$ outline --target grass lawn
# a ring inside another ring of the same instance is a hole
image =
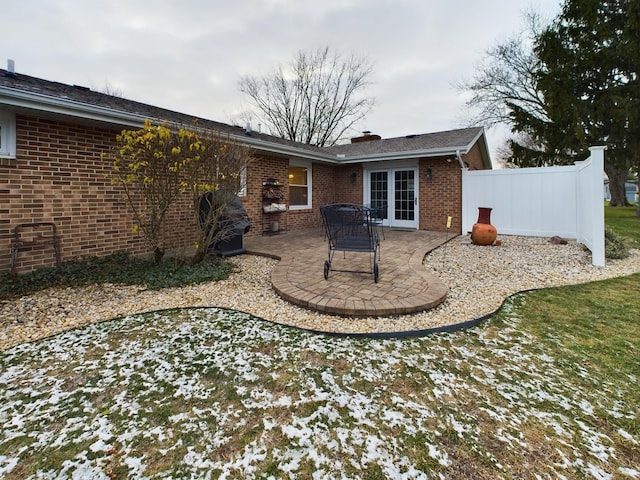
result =
[[[68,332],[43,341],[19,346],[0,354],[0,477],[10,479],[37,478],[451,478],[469,479],[556,478],[640,478],[640,388],[640,304],[636,302],[639,274],[625,278],[517,295],[490,321],[469,331],[402,340],[382,340],[327,337],[279,326],[239,313],[209,309],[178,310],[129,317]]]
[[[633,206],[629,207],[613,207],[605,206],[605,224],[619,236],[623,238],[630,248],[640,248],[640,217],[636,216],[637,207]]]

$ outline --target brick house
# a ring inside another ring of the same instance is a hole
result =
[[[136,255],[148,252],[143,239],[132,231],[133,220],[119,190],[109,180],[110,160],[102,157],[115,144],[115,136],[124,128],[140,128],[146,119],[187,124],[195,120],[192,116],[93,91],[85,87],[48,81],[0,69],[0,271],[8,271],[12,264],[10,247],[16,225],[48,221],[56,226],[63,261],[88,256],[101,256],[124,250]],[[371,203],[384,201],[388,205],[385,223],[392,227],[428,230],[445,230],[447,215],[453,216],[452,232],[461,233],[461,169],[490,169],[491,163],[484,130],[480,127],[386,139],[367,133],[348,144],[322,148],[290,141],[242,128],[199,118],[199,124],[233,136],[254,149],[257,159],[246,172],[246,188],[242,200],[252,220],[252,228],[248,235],[261,235],[275,215],[282,231],[320,227],[319,206],[331,202]],[[15,260],[17,270],[22,272],[54,264],[53,247],[37,244],[20,252]],[[264,214],[263,183],[268,178],[277,179],[281,185],[287,210],[277,214]],[[172,221],[176,231],[185,231],[184,222],[195,222],[192,213],[175,212]],[[176,238],[177,244],[186,240]]]

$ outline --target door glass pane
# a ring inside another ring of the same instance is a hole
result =
[[[388,172],[371,172],[370,177],[370,204],[371,208],[380,209],[384,219],[388,217],[386,208],[382,208],[388,205]]]
[[[415,189],[414,170],[403,170],[401,171],[395,171],[395,180],[394,185],[395,189],[394,218],[400,220],[413,221],[415,213],[414,203],[415,197]]]

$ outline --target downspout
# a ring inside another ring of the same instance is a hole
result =
[[[465,195],[465,190],[464,186],[466,174],[468,170],[461,157],[460,151],[458,148],[456,151],[456,157],[461,168],[461,190],[460,194],[461,222],[462,233],[469,230],[472,224],[472,221],[465,207],[466,200]],[[468,224],[469,228],[464,227]]]
[[[459,148],[457,151],[456,149],[456,157],[460,166],[462,170],[466,170],[467,168],[463,161],[462,160]]]

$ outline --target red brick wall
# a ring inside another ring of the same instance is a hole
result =
[[[60,238],[63,261],[90,256],[102,256],[121,251],[127,251],[134,255],[149,253],[150,249],[141,236],[133,232],[134,221],[120,187],[112,185],[108,175],[111,170],[111,161],[101,155],[108,154],[120,129],[97,126],[84,126],[64,121],[18,115],[16,119],[17,140],[17,159],[0,162],[0,271],[8,271],[11,265],[10,250],[13,228],[18,224],[36,222],[55,222]],[[288,204],[288,158],[261,155],[248,167],[247,182],[247,196],[241,199],[252,221],[252,228],[248,235],[259,235],[276,218],[262,214],[262,184],[268,177],[280,180],[285,197],[281,202]],[[291,210],[276,217],[284,231],[320,226],[319,205],[336,201],[336,167],[313,163],[313,209]],[[185,197],[180,204],[169,213],[167,219],[168,241],[167,248],[190,247],[195,239],[192,233],[196,221],[189,198]],[[39,246],[29,251],[21,251],[18,256],[18,272],[25,272],[40,267],[54,265],[54,253],[51,247]]]
[[[269,177],[279,181],[285,197],[280,203],[288,203],[288,167],[289,163],[288,159],[264,155],[259,155],[252,164],[248,167],[247,176],[247,195],[242,198],[243,205],[247,212],[251,220],[251,229],[247,236],[260,235],[264,229],[270,228],[271,221],[276,220],[282,224],[282,229],[286,229],[286,223],[287,217],[285,213],[281,214],[265,215],[262,208],[263,204],[262,199],[263,184]]]
[[[360,204],[364,203],[363,196],[363,170],[361,165],[345,165],[335,167],[335,175],[334,184],[337,192],[332,202],[349,203]],[[352,174],[355,174],[355,181],[352,181]]]
[[[125,249],[135,253],[144,252],[144,246],[141,238],[131,233],[131,221],[126,205],[121,198],[121,192],[111,184],[107,177],[110,167],[109,161],[100,158],[113,143],[117,131],[99,127],[86,127],[59,121],[16,115],[17,145],[17,158],[13,166],[0,166],[0,194],[2,198],[2,215],[0,221],[0,272],[10,269],[10,242],[13,229],[17,224],[32,222],[54,222],[58,228],[63,260],[87,256],[103,255]],[[32,252],[21,252],[18,257],[19,271],[26,271],[43,266],[54,265],[52,249],[35,248]]]
[[[447,216],[452,216],[452,226],[450,230],[452,234],[459,234],[461,230],[461,188],[462,181],[461,168],[456,159],[449,163],[444,157],[421,159],[419,165],[419,190],[420,194],[419,209],[420,230],[439,231],[446,231]],[[424,173],[431,168],[431,179],[427,180]]]
[[[125,250],[133,255],[149,253],[150,249],[142,236],[133,232],[134,220],[120,186],[112,185],[109,176],[112,161],[102,155],[109,153],[120,129],[97,126],[86,126],[64,121],[16,115],[16,161],[0,163],[0,271],[8,271],[11,267],[10,248],[14,227],[21,223],[50,222],[56,223],[63,261],[91,256],[103,256]],[[190,198],[186,196],[167,213],[166,249],[191,248],[195,243],[196,220]],[[18,252],[17,271],[22,272],[56,264],[52,247],[36,245],[30,249]]]
[[[10,267],[10,245],[13,229],[17,224],[32,222],[55,222],[60,236],[63,260],[92,256],[102,256],[124,250],[136,255],[150,252],[142,236],[132,233],[134,222],[120,188],[111,184],[108,174],[111,168],[111,160],[102,157],[114,144],[119,129],[99,126],[84,126],[64,121],[17,115],[17,159],[0,161],[0,271],[8,271]],[[419,218],[421,230],[445,231],[447,215],[453,216],[452,234],[461,231],[461,173],[457,160],[449,163],[443,158],[420,159],[419,168]],[[323,204],[338,202],[362,203],[363,170],[361,165],[336,166],[313,163],[313,209],[291,210],[277,216],[281,230],[293,230],[320,227],[319,207]],[[278,179],[286,196],[281,203],[288,203],[288,158],[260,154],[247,171],[247,196],[241,199],[252,221],[251,235],[259,235],[270,226],[273,217],[263,215],[262,184],[268,178]],[[168,216],[168,229],[171,233],[167,248],[192,246],[195,219],[189,198],[185,198]],[[18,272],[55,264],[52,248],[37,248],[30,252],[21,252],[18,258]],[[472,168],[482,168],[480,152],[476,145],[464,159]],[[432,180],[427,180],[424,174],[428,167],[432,172]]]
[[[258,235],[269,229],[272,221],[278,221],[281,230],[296,230],[320,227],[321,221],[318,206],[336,201],[336,193],[339,189],[339,182],[336,182],[338,167],[316,163],[312,164],[312,209],[288,209],[286,213],[274,214],[267,214],[263,213],[262,190],[262,183],[269,178],[274,178],[280,182],[285,198],[280,202],[289,205],[289,183],[288,178],[289,158],[260,155],[249,168],[247,181],[248,185],[247,196],[242,199],[252,221],[252,229],[247,236]],[[266,200],[266,204],[271,202]]]

